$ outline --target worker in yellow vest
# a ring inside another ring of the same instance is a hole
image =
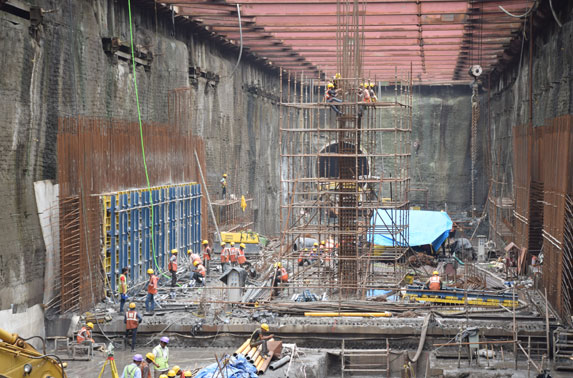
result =
[[[126,332],[125,337],[128,338],[130,331],[132,336],[131,345],[131,352],[135,351],[136,340],[137,334],[138,325],[142,322],[142,318],[136,310],[136,304],[132,302],[129,305],[129,310],[125,314],[124,318],[124,322],[126,326]]]
[[[123,268],[122,269],[122,273],[119,277],[118,294],[119,292],[120,300],[120,307],[119,312],[120,314],[124,312],[124,306],[128,298],[127,291],[127,277],[129,273],[129,267],[125,267]]]
[[[142,378],[140,366],[143,360],[143,359],[142,355],[138,354],[136,354],[133,358],[133,363],[126,366],[123,371],[121,378]]]
[[[164,336],[160,338],[159,344],[154,348],[152,352],[155,357],[155,362],[157,366],[155,370],[155,378],[159,378],[159,376],[167,373],[169,369],[169,363],[168,365],[169,355],[169,350],[167,346],[169,342],[169,338]]]
[[[176,286],[177,276],[177,271],[178,267],[177,262],[178,250],[176,249],[172,249],[171,252],[171,256],[169,260],[168,269],[171,274],[171,287],[175,287]]]

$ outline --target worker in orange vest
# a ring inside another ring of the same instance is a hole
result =
[[[442,290],[442,284],[440,276],[438,271],[434,271],[432,276],[426,281],[426,287],[430,290]]]
[[[126,340],[126,344],[130,332],[131,330],[131,335],[132,339],[131,344],[131,351],[134,352],[135,350],[137,331],[138,325],[142,322],[142,318],[136,310],[136,304],[132,302],[129,305],[129,310],[125,314],[124,318],[124,322],[126,326],[126,332],[125,336]]]
[[[223,273],[227,270],[227,266],[229,262],[229,250],[226,246],[226,244],[225,242],[221,242],[221,270]]]
[[[210,269],[210,265],[212,249],[210,248],[208,240],[203,240],[202,244],[203,250],[203,260],[205,261],[205,265],[207,273],[208,273]]]
[[[234,245],[236,244],[233,242],[230,243],[229,259],[231,266],[236,266],[237,264],[238,251],[237,250]]]
[[[78,344],[83,344],[81,343],[88,342],[95,343],[91,335],[91,331],[92,331],[94,327],[93,323],[89,322],[79,330],[77,334],[76,340]]]
[[[193,262],[194,268],[192,272],[191,279],[192,281],[195,280],[195,283],[200,286],[204,286],[204,279],[206,275],[206,271],[204,266],[197,261]]]
[[[237,259],[239,265],[241,266],[246,263],[245,248],[246,247],[244,243],[241,243],[239,247]]]
[[[191,265],[191,269],[193,265],[193,262],[198,261],[201,265],[203,262],[200,256],[192,251],[193,250],[188,250],[187,253],[190,260]]]
[[[175,287],[176,286],[177,278],[177,268],[178,270],[177,262],[178,250],[176,249],[172,249],[171,252],[171,256],[169,260],[168,269],[171,274],[171,287]]]
[[[147,269],[147,274],[149,275],[149,279],[147,289],[148,292],[145,304],[146,308],[146,311],[150,312],[154,311],[155,302],[154,299],[154,295],[157,294],[158,288],[158,283],[159,279],[154,273],[153,269]]]

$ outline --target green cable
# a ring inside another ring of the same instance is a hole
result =
[[[154,240],[154,224],[153,201],[145,153],[143,136],[142,121],[139,99],[136,75],[136,68],[134,51],[135,49],[133,34],[131,4],[131,0],[128,0],[128,9],[130,33],[131,47],[132,65],[133,77],[135,92],[138,115],[139,130],[145,174],[148,192],[150,196],[151,224],[151,251],[155,267],[160,274],[168,278],[169,276],[162,272],[157,262],[156,258]]]

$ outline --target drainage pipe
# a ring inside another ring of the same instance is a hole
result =
[[[290,356],[286,356],[281,359],[270,364],[269,366],[270,370],[274,370],[273,371],[281,367],[290,361]]]

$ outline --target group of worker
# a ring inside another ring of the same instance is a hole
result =
[[[339,97],[339,81],[341,77],[340,74],[337,73],[332,80],[327,83],[325,94],[325,101],[331,103],[341,103],[342,101]],[[374,83],[369,81],[369,82],[360,83],[358,91],[358,97],[361,102],[377,102],[377,98],[376,94],[374,90]],[[337,105],[333,104],[329,106],[339,115],[343,114]]]
[[[187,370],[185,371],[178,366],[169,367],[169,350],[168,346],[169,342],[169,338],[164,336],[160,338],[159,344],[150,353],[145,354],[145,358],[140,354],[133,355],[133,362],[125,367],[121,376],[121,378],[152,378],[151,371],[151,367],[154,366],[154,378],[191,377],[192,375],[191,371]]]
[[[245,265],[247,261],[245,253],[245,249],[246,247],[244,243],[240,243],[239,248],[236,248],[234,242],[221,242],[221,250],[220,255],[221,267],[221,271],[224,272],[231,267],[239,266],[241,267]]]
[[[322,240],[320,243],[316,242],[313,243],[313,247],[310,251],[308,247],[300,250],[299,256],[297,261],[299,266],[310,265],[318,261],[322,264],[328,264],[331,260],[331,255],[332,251],[326,247],[326,241]]]

